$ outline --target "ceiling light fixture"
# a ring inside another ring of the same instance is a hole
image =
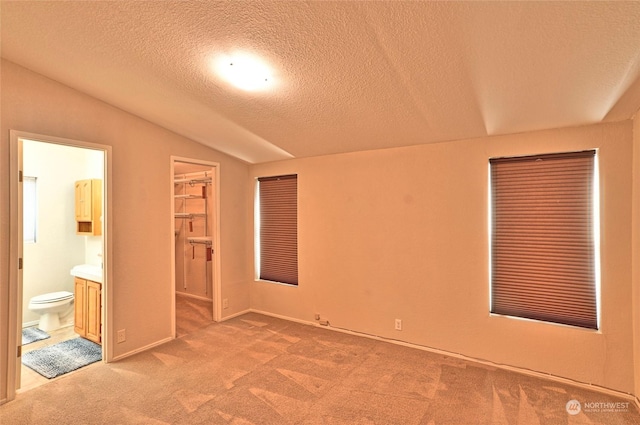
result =
[[[247,91],[256,91],[263,90],[273,85],[273,77],[271,69],[262,61],[256,57],[245,53],[239,53],[234,55],[220,56],[216,62],[216,70],[220,76],[233,85],[238,88]]]

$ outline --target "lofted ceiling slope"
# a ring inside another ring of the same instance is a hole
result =
[[[204,144],[251,163],[445,141],[627,119],[640,108],[640,2],[361,2],[269,1],[234,2],[196,1],[4,1],[0,4],[2,57]],[[265,92],[248,93],[228,85],[212,72],[211,62],[219,55],[240,51],[252,52],[267,61],[274,70],[274,86]]]

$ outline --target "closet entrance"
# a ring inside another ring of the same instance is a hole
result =
[[[213,321],[219,320],[219,243],[219,215],[218,164],[182,158],[172,158],[173,185],[172,189],[173,211],[173,264],[175,337],[181,337],[209,324]]]

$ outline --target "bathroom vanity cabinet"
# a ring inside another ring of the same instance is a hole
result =
[[[102,234],[102,181],[99,179],[88,179],[75,182],[75,209],[76,233],[80,235],[89,235],[98,236]]]
[[[101,345],[101,284],[97,282],[75,277],[75,292],[74,296],[75,310],[75,315],[74,331],[81,336]]]

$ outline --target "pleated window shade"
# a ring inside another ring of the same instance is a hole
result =
[[[298,284],[297,228],[297,175],[286,175],[282,176],[259,178],[260,242],[260,269],[259,276],[261,280],[265,280],[296,285]]]
[[[594,188],[595,150],[512,158],[490,159],[492,206],[492,260],[491,313],[514,316],[595,329],[598,325],[597,314],[594,225]]]

